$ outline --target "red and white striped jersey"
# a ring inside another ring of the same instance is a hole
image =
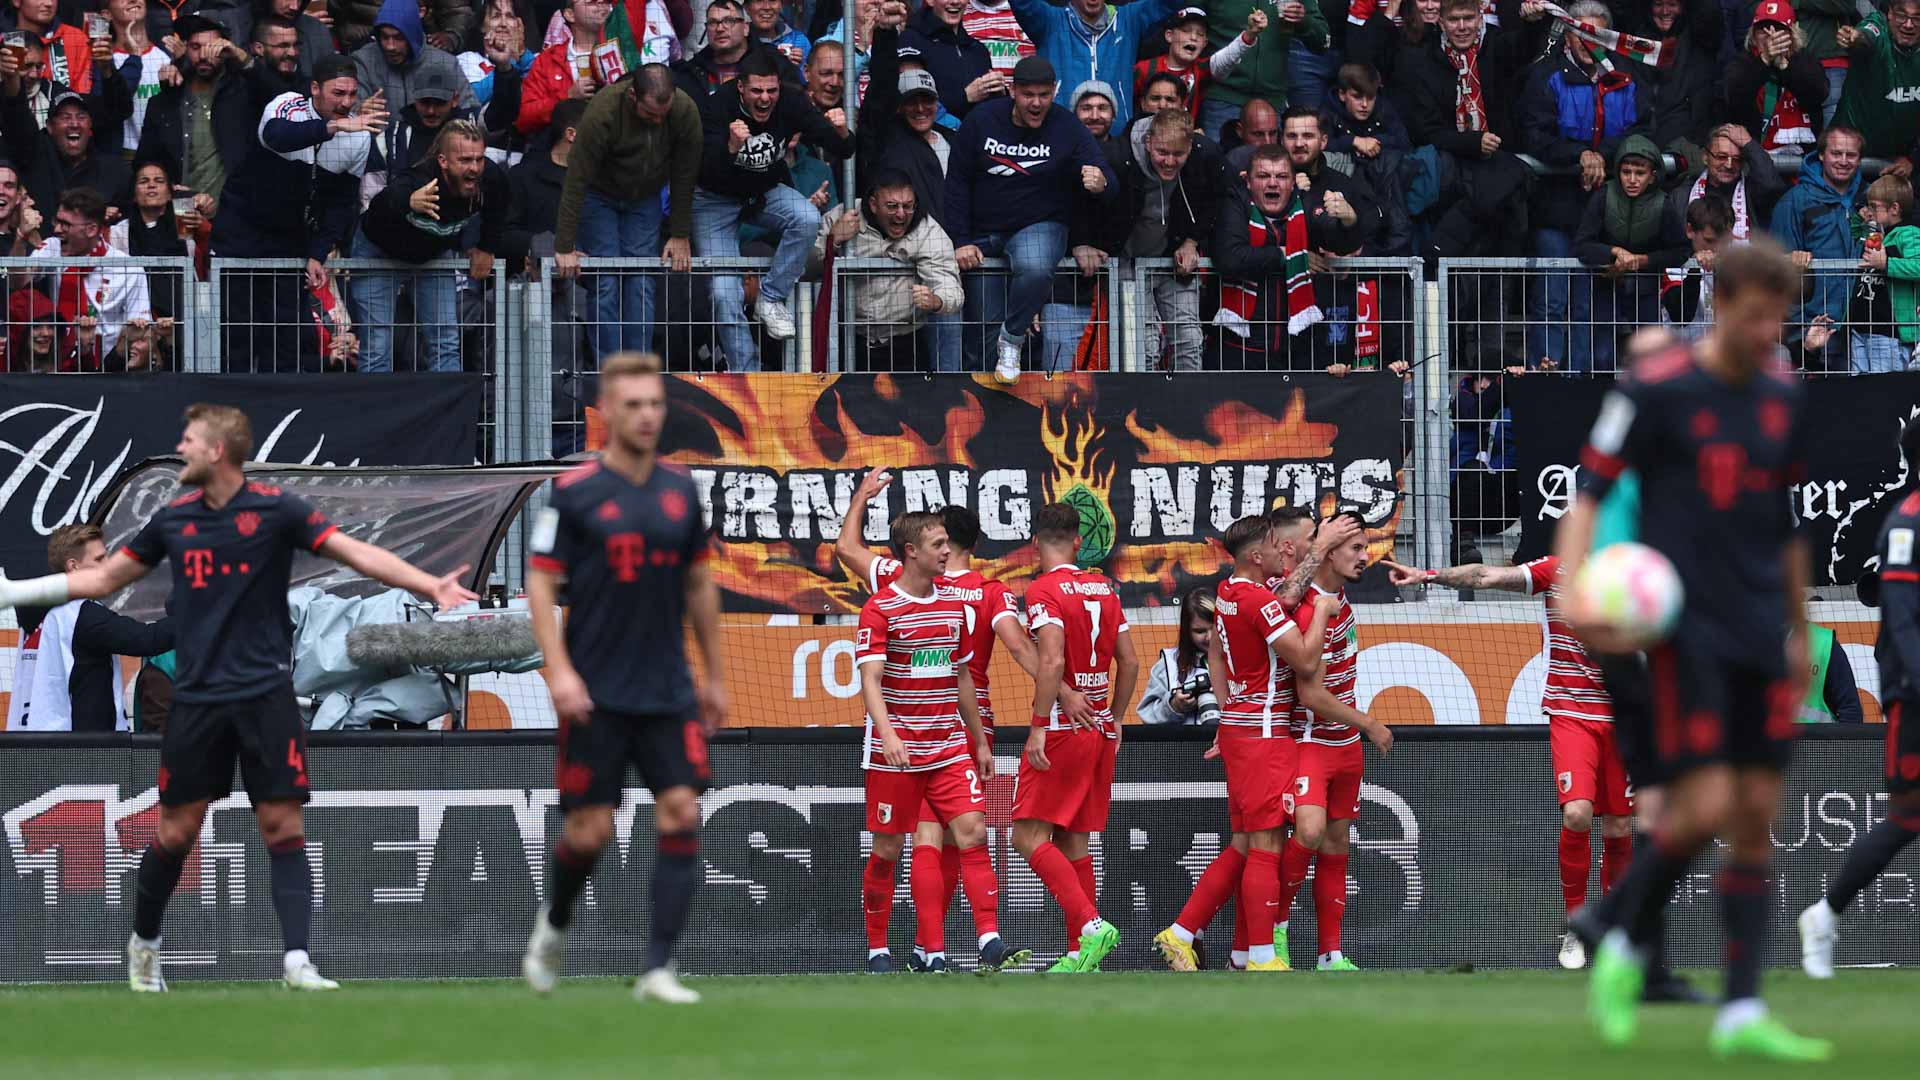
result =
[[[1117,734],[1111,699],[1111,669],[1119,633],[1130,630],[1113,583],[1101,573],[1064,564],[1042,574],[1027,588],[1026,601],[1031,630],[1036,634],[1045,625],[1061,626],[1065,640],[1065,682],[1088,698],[1101,729],[1110,739]],[[1063,730],[1071,727],[1055,704],[1047,730]]]
[[[855,666],[883,663],[881,687],[889,719],[911,758],[905,770],[887,764],[872,716],[866,717],[865,768],[887,771],[920,771],[933,769],[970,755],[966,730],[959,714],[956,664],[968,663],[972,656],[964,650],[965,605],[936,591],[931,596],[913,597],[894,584],[870,598],[861,611],[855,642]]]
[[[1359,651],[1356,617],[1343,591],[1327,592],[1315,584],[1292,614],[1303,635],[1309,630],[1317,603],[1338,604],[1328,620],[1322,655],[1323,672],[1322,683],[1331,694],[1348,707],[1357,709],[1357,659]],[[1359,730],[1349,725],[1319,718],[1303,705],[1297,705],[1293,714],[1294,735],[1299,741],[1338,746],[1352,744],[1360,738]]]
[[[1525,563],[1527,595],[1545,595],[1544,638],[1547,655],[1547,672],[1541,704],[1542,711],[1550,720],[1565,719],[1611,722],[1613,718],[1611,703],[1601,672],[1562,616],[1559,607],[1563,592],[1557,556],[1547,556]]]
[[[968,35],[985,45],[990,55],[993,70],[1009,76],[1019,60],[1035,53],[1037,47],[1020,25],[1009,3],[1003,1],[997,6],[987,6],[976,0],[971,0],[963,17],[963,27]]]
[[[935,581],[935,587],[942,594],[961,601],[968,606],[965,629],[968,649],[973,655],[969,670],[984,708],[989,684],[989,668],[996,642],[995,626],[1006,617],[1018,620],[1024,629],[1025,623],[1018,601],[1007,587],[996,579],[987,579],[976,571],[969,569],[960,571],[948,571]],[[870,569],[870,590],[876,594],[898,579],[903,565],[895,558],[881,557],[875,559]]]
[[[1298,631],[1270,589],[1243,578],[1231,577],[1217,591],[1215,632],[1220,642],[1227,666],[1227,692],[1222,701],[1222,727],[1237,729],[1237,734],[1290,738],[1290,722],[1295,701],[1294,672],[1275,653],[1272,646],[1282,635]]]

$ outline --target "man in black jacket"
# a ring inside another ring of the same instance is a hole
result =
[[[1321,199],[1322,214],[1303,213],[1306,229],[1303,248],[1291,249],[1287,225],[1295,208],[1295,178],[1290,157],[1282,146],[1267,146],[1253,152],[1246,182],[1231,185],[1219,205],[1211,257],[1222,284],[1222,312],[1213,320],[1223,326],[1220,341],[1222,366],[1231,369],[1284,369],[1301,366],[1313,354],[1315,328],[1323,319],[1308,283],[1302,288],[1295,273],[1311,250],[1350,250],[1358,245],[1357,216],[1336,192]]]
[[[742,62],[739,79],[718,91],[703,109],[704,155],[693,205],[695,254],[707,257],[738,258],[738,226],[745,220],[777,234],[778,244],[753,311],[772,339],[785,341],[796,331],[788,302],[820,226],[820,209],[792,186],[784,152],[795,135],[833,155],[848,156],[854,149],[842,109],[821,115],[798,88],[783,85],[772,55],[754,52]],[[745,311],[743,285],[738,275],[716,275],[713,280],[713,317],[729,371],[755,371],[760,363]]]
[[[75,187],[90,187],[114,201],[123,197],[129,188],[129,172],[121,155],[94,144],[96,117],[87,99],[78,93],[56,85],[45,131],[36,130],[24,95],[7,95],[0,99],[0,135],[4,135],[8,157],[21,168],[23,181],[36,207],[49,217],[62,192]]]
[[[98,732],[130,730],[117,656],[155,656],[174,647],[172,618],[148,625],[120,615],[92,600],[73,600],[58,607],[38,612],[21,611],[23,629],[7,723],[8,730]],[[55,529],[48,542],[48,562],[55,572],[69,572],[105,563],[107,555],[100,527],[89,524],[72,524]]]
[[[945,172],[940,149],[947,137],[937,123],[939,86],[927,70],[902,70],[898,50],[900,35],[898,27],[906,19],[906,6],[894,0],[884,5],[876,24],[868,61],[869,84],[860,106],[856,156],[857,182],[860,192],[868,192],[871,177],[895,168],[911,178],[917,206],[945,227]]]
[[[1006,75],[993,70],[992,57],[986,45],[972,37],[965,28],[964,19],[968,9],[967,0],[930,0],[909,20],[900,44],[917,50],[937,84],[941,103],[951,115],[962,119],[978,103],[1008,94],[1012,85]]]
[[[588,101],[574,98],[556,105],[546,133],[507,174],[510,196],[503,255],[511,260],[551,257],[570,159]],[[582,381],[575,373],[593,370],[595,353],[589,332],[595,316],[593,296],[578,274],[552,276],[551,318],[549,328],[553,402],[556,416],[570,414],[584,399]],[[555,424],[552,454],[561,458],[584,449],[584,430],[577,424]],[[517,272],[517,261],[508,265]]]
[[[279,94],[301,89],[293,84],[291,67],[278,67],[275,61],[249,56],[226,39],[223,27],[201,15],[183,15],[177,22],[189,49],[179,85],[165,87],[150,102],[136,155],[138,159],[160,161],[195,192],[213,197],[217,206],[229,174],[244,162],[265,105]],[[284,20],[260,20],[255,32],[275,36],[284,25]],[[211,142],[192,146],[190,132],[198,124],[211,132]]]
[[[707,46],[692,56],[671,65],[676,85],[704,109],[709,99],[737,78],[747,56],[763,54],[773,62],[782,82],[799,88],[804,81],[798,69],[771,46],[755,41],[740,0],[713,0],[706,13]]]
[[[467,275],[475,281],[486,281],[505,240],[509,193],[507,173],[486,157],[486,133],[474,120],[456,120],[441,128],[430,155],[415,168],[394,177],[364,213],[355,254],[419,264],[462,251],[468,256]],[[422,269],[408,275],[418,328],[425,341],[425,368],[437,372],[462,371],[455,273],[449,268]],[[393,273],[356,273],[351,291],[359,310],[364,341],[360,370],[380,374],[393,370],[393,323],[398,284]]]

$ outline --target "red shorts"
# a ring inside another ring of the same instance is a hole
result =
[[[994,734],[993,729],[994,721],[990,699],[982,690],[977,696],[978,708],[987,745],[992,748]],[[917,821],[922,824],[929,823],[944,824],[929,800],[922,799]]]
[[[1612,723],[1554,717],[1550,722],[1550,747],[1560,804],[1583,800],[1593,802],[1595,813],[1606,816],[1625,817],[1633,813],[1631,786],[1615,746],[1614,728]]]
[[[1361,784],[1364,767],[1364,751],[1359,741],[1347,745],[1335,746],[1316,743],[1303,743],[1299,746],[1297,771],[1292,790],[1287,799],[1290,816],[1298,806],[1316,806],[1326,809],[1328,820],[1348,820],[1357,818],[1359,814]]]
[[[1048,731],[1044,744],[1050,767],[1045,771],[1035,770],[1023,755],[1016,779],[1012,815],[1013,820],[1041,820],[1075,833],[1091,833],[1105,830],[1109,811],[1118,742],[1097,731]]]
[[[1218,740],[1226,770],[1230,827],[1233,833],[1247,833],[1281,828],[1287,820],[1286,800],[1291,791],[1298,761],[1298,744],[1290,737],[1265,738],[1222,733]]]
[[[976,767],[970,758],[959,758],[937,769],[914,772],[896,772],[873,769],[866,770],[867,830],[883,834],[903,834],[912,832],[923,802],[931,807],[933,818],[943,825],[966,813],[986,811],[986,801]]]

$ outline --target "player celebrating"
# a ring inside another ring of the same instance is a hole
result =
[[[1068,952],[1048,973],[1065,974],[1093,972],[1119,942],[1119,931],[1096,913],[1097,886],[1088,846],[1090,834],[1105,830],[1124,709],[1138,676],[1138,660],[1115,586],[1100,572],[1080,569],[1072,562],[1080,546],[1078,513],[1070,504],[1056,503],[1041,508],[1035,516],[1034,537],[1043,572],[1027,590],[1027,609],[1041,657],[1028,738],[1017,778],[1013,811],[1014,844],[1061,906],[1067,924]],[[1085,726],[1067,717],[1059,705],[1059,692],[1068,680],[1091,698],[1092,722]]]
[[[1728,957],[1725,999],[1709,1040],[1716,1056],[1749,1055],[1792,1061],[1825,1061],[1832,1045],[1796,1035],[1768,1015],[1757,993],[1767,934],[1771,836],[1807,673],[1804,593],[1809,577],[1807,544],[1784,509],[1789,488],[1807,473],[1803,389],[1774,359],[1787,309],[1800,293],[1799,272],[1776,244],[1757,242],[1727,251],[1716,263],[1713,331],[1696,347],[1680,347],[1636,363],[1632,379],[1609,392],[1584,453],[1580,495],[1558,530],[1562,572],[1575,581],[1591,548],[1596,506],[1624,470],[1633,469],[1641,483],[1641,541],[1666,555],[1688,586],[1686,608],[1671,639],[1650,650],[1657,754],[1669,784],[1653,842],[1620,880],[1622,927],[1609,932],[1595,956],[1588,1009],[1604,1042],[1617,1046],[1632,1041],[1655,916],[1693,861],[1718,834],[1726,834],[1730,854],[1719,881]],[[1578,593],[1571,595],[1567,621],[1590,646],[1611,654],[1631,651],[1625,641],[1580,606]]]
[[[300,498],[273,486],[245,480],[242,467],[254,445],[248,418],[238,408],[197,403],[186,409],[179,481],[190,489],[153,517],[127,545],[102,564],[36,579],[0,582],[0,607],[55,606],[77,598],[102,599],[141,578],[164,558],[171,568],[177,647],[175,705],[163,735],[158,783],[161,812],[155,835],[141,857],[132,937],[127,945],[129,987],[136,992],[166,991],[159,952],[163,913],[204,822],[209,803],[230,795],[236,760],[269,856],[273,900],[284,938],[284,985],[295,990],[334,990],[338,984],[321,976],[308,954],[313,885],[304,839],[303,806],[311,796],[305,763],[304,722],[291,685],[292,625],[286,598],[295,548],[325,555],[373,579],[450,607],[476,598],[456,580],[467,566],[437,579],[381,548],[349,538]]]
[[[1031,676],[1036,672],[1035,651],[1012,593],[998,580],[986,578],[970,567],[981,530],[977,514],[964,506],[948,505],[940,511],[941,522],[947,530],[950,548],[946,566],[934,583],[937,589],[965,604],[968,645],[974,656],[969,669],[974,682],[983,733],[991,747],[995,722],[989,689],[989,669],[996,641],[1006,646],[1016,663]],[[909,873],[918,926],[910,970],[945,972],[944,941],[945,917],[961,877],[959,849],[950,830],[944,828],[928,803],[921,803]],[[853,495],[836,543],[835,554],[848,570],[867,584],[870,593],[877,593],[900,578],[902,562],[867,549],[860,535],[869,502],[890,484],[892,476],[883,470],[871,470]],[[1086,697],[1069,690],[1061,700],[1071,716],[1086,719]]]
[[[1815,979],[1831,979],[1838,920],[1852,901],[1920,834],[1920,721],[1909,715],[1909,706],[1920,699],[1920,564],[1915,561],[1915,537],[1920,531],[1920,423],[1909,422],[1903,430],[1900,447],[1907,466],[1910,487],[1886,518],[1879,541],[1881,622],[1876,650],[1887,723],[1885,769],[1890,801],[1888,816],[1850,848],[1841,870],[1824,897],[1798,917],[1805,972]]]
[[[1294,779],[1297,756],[1289,725],[1295,701],[1295,672],[1315,668],[1319,659],[1264,582],[1279,565],[1278,549],[1283,542],[1302,546],[1314,523],[1302,510],[1244,517],[1229,528],[1224,545],[1233,562],[1233,574],[1217,590],[1215,632],[1210,643],[1208,665],[1214,687],[1227,689],[1217,746],[1226,767],[1231,840],[1204,872],[1176,922],[1155,936],[1154,943],[1173,971],[1197,970],[1192,941],[1237,889],[1245,915],[1249,971],[1290,971],[1287,957],[1276,954],[1272,937],[1278,909],[1279,853],[1286,814],[1284,799]],[[1338,710],[1338,702],[1323,691],[1309,691],[1309,708]],[[1314,632],[1323,633],[1330,605],[1316,612]]]
[[[1544,636],[1548,662],[1540,708],[1548,719],[1552,763],[1562,815],[1558,860],[1566,915],[1571,916],[1585,903],[1591,864],[1590,832],[1596,809],[1602,821],[1602,886],[1610,892],[1631,861],[1633,813],[1630,781],[1616,748],[1612,706],[1600,667],[1566,623],[1560,559],[1550,555],[1511,568],[1469,564],[1435,571],[1415,569],[1388,562],[1395,585],[1435,584],[1458,589],[1496,589],[1545,596]],[[1576,971],[1586,965],[1586,948],[1571,929],[1563,934],[1558,957],[1562,967]]]
[[[695,1004],[701,996],[679,983],[671,962],[673,947],[688,918],[698,875],[699,795],[711,780],[705,739],[723,719],[726,703],[718,630],[719,592],[709,573],[709,536],[690,477],[658,460],[658,444],[667,416],[666,384],[656,355],[617,352],[601,361],[598,406],[608,423],[608,443],[600,458],[557,478],[550,506],[537,517],[530,547],[528,601],[559,725],[556,772],[565,829],[552,854],[547,900],[537,916],[522,963],[529,987],[544,994],[555,986],[572,911],[610,837],[630,761],[654,794],[657,849],[652,885],[653,911],[646,970],[634,989],[636,999]],[[683,615],[691,622],[706,664],[706,680],[696,688],[684,652]],[[571,604],[563,636],[553,617],[562,578]]]
[[[863,879],[862,896],[867,928],[869,972],[882,973],[893,970],[887,942],[895,866],[904,846],[905,825],[925,801],[960,848],[961,876],[979,937],[979,972],[991,972],[1026,961],[1031,951],[1008,949],[997,928],[997,880],[985,844],[983,782],[993,776],[993,756],[981,728],[967,650],[966,605],[934,587],[950,553],[946,531],[936,514],[906,512],[892,523],[892,545],[902,566],[897,580],[872,596],[861,611],[854,649],[867,711],[865,745],[867,824],[874,841]],[[916,910],[923,943],[936,935],[925,910]]]
[[[1359,516],[1350,512],[1335,516],[1354,523],[1353,536],[1321,563],[1310,593],[1291,615],[1306,638],[1309,653],[1318,647],[1321,661],[1308,672],[1295,672],[1303,691],[1330,694],[1344,708],[1320,714],[1297,702],[1292,719],[1293,736],[1298,744],[1297,772],[1292,791],[1294,833],[1284,846],[1274,941],[1277,954],[1287,956],[1286,928],[1289,912],[1311,864],[1315,867],[1314,898],[1319,949],[1317,968],[1322,971],[1356,971],[1359,967],[1343,955],[1341,941],[1346,899],[1351,822],[1358,817],[1364,761],[1362,734],[1385,754],[1395,741],[1389,728],[1357,708],[1358,639],[1356,618],[1343,588],[1359,580],[1368,565],[1368,543]]]

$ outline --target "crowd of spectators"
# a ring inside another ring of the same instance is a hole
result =
[[[1476,292],[1459,316],[1504,328],[1472,339],[1488,370],[1611,371],[1625,335],[1652,323],[1695,334],[1710,318],[1714,252],[1769,231],[1805,262],[1838,259],[1849,271],[1811,274],[1788,347],[1812,371],[1907,369],[1920,328],[1911,176],[1920,138],[1920,0],[1616,0],[1213,0],[1064,0],[182,0],[0,0],[0,253],[46,261],[45,271],[9,274],[4,343],[8,371],[161,370],[173,365],[184,306],[182,273],[69,260],[159,256],[205,278],[210,258],[278,261],[221,272],[222,350],[230,370],[454,371],[478,366],[474,339],[495,281],[550,259],[555,367],[589,371],[599,353],[652,346],[675,366],[742,371],[781,367],[805,321],[794,300],[804,281],[841,280],[859,368],[1017,372],[1099,362],[1113,261],[1156,260],[1143,278],[1147,363],[1167,368],[1407,369],[1413,301],[1403,279],[1328,263],[1333,257],[1531,256],[1564,260]],[[741,259],[695,275],[582,270],[581,258]],[[828,273],[839,257],[898,264],[894,274]]]

